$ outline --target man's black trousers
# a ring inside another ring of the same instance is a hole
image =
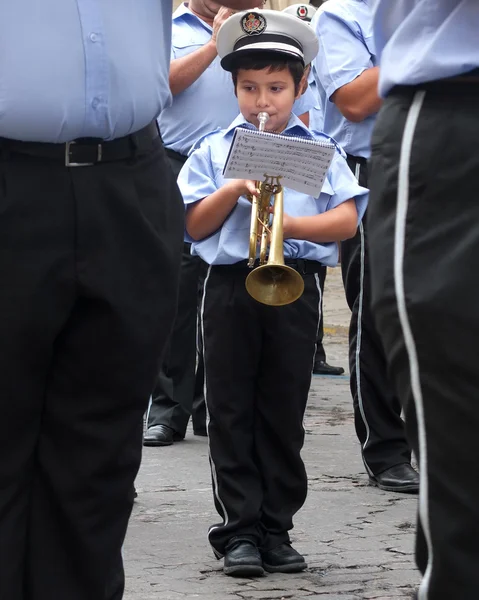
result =
[[[364,218],[354,238],[341,242],[341,267],[347,302],[352,312],[349,333],[349,351],[350,385],[354,409],[356,433],[361,444],[363,460],[369,475],[377,475],[389,468],[402,463],[410,462],[410,452],[401,415],[401,407],[388,376],[386,360],[381,340],[376,329],[370,307],[370,283],[369,255],[366,223]],[[361,185],[367,187],[367,164],[361,159],[348,156],[348,164]]]
[[[197,322],[198,290],[205,265],[199,257],[191,255],[191,244],[184,243],[180,275],[179,300],[174,324],[154,389],[147,417],[147,427],[163,424],[172,428],[180,439],[185,436],[190,416],[193,412],[194,429],[204,430],[206,418],[202,391],[203,383],[202,363],[197,371]],[[167,150],[169,163],[177,177],[187,158]]]
[[[422,600],[477,600],[479,592],[479,486],[478,469],[479,443],[479,285],[477,275],[479,271],[479,83],[451,82],[434,82],[419,88],[395,88],[380,112],[373,138],[371,170],[371,201],[369,211],[373,309],[394,380],[405,411],[407,431],[414,450],[419,453],[420,470],[419,526],[417,540],[417,563],[424,576],[418,598]]]
[[[123,594],[121,550],[132,505],[132,488],[141,458],[143,417],[175,312],[184,213],[176,183],[158,137],[145,154],[124,160],[84,167],[69,168],[54,160],[9,152],[0,141],[0,396],[0,598],[7,600],[118,600]]]
[[[209,539],[218,558],[224,554],[226,545],[233,536],[248,537],[267,550],[289,540],[288,532],[293,526],[293,516],[302,506],[306,498],[307,482],[305,469],[300,453],[304,439],[303,418],[310,386],[318,323],[321,292],[318,273],[304,274],[305,290],[303,296],[292,304],[281,307],[271,307],[258,303],[249,296],[245,287],[247,267],[210,267],[205,279],[202,312],[206,390],[206,402],[210,419],[208,427],[210,454],[215,503],[222,522],[210,528]]]

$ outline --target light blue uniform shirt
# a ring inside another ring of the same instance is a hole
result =
[[[5,0],[0,3],[0,136],[27,141],[64,142],[80,137],[117,138],[139,130],[155,119],[170,99],[168,76],[171,35],[172,0]]]
[[[159,125],[163,141],[166,147],[186,156],[195,142],[205,135],[219,128],[226,128],[239,113],[239,109],[231,74],[223,69],[218,55],[198,79],[184,91],[174,96],[172,105],[163,112],[159,120]],[[171,60],[183,57],[199,49],[211,40],[212,28],[189,10],[186,5],[182,3],[173,15]],[[299,115],[309,111],[314,105],[314,96],[309,88],[294,105],[293,112]]]
[[[380,86],[380,94],[385,97],[394,85],[412,85],[454,76],[465,73],[479,67],[479,0],[393,0],[372,0],[373,8],[375,4],[374,30],[378,55],[381,61]]]
[[[376,116],[372,115],[359,123],[354,123],[346,119],[331,100],[331,96],[340,88],[354,80],[366,70],[377,65],[375,47],[372,32],[372,11],[366,0],[329,0],[318,9],[311,24],[319,39],[320,45],[319,53],[313,63],[324,120],[322,130],[337,141],[348,154],[368,159],[370,155],[370,142]]]
[[[199,141],[180,173],[178,182],[186,207],[212,194],[226,183],[222,173],[236,127],[255,128],[240,115],[226,130],[214,132]],[[359,186],[347,164],[343,153],[338,146],[321,192],[317,198],[288,189],[284,189],[284,211],[292,216],[313,216],[333,208],[355,196],[359,221],[366,210],[368,190]],[[192,243],[192,253],[199,256],[210,265],[232,264],[248,259],[251,203],[242,196],[233,210],[227,218],[220,229],[201,241],[194,241],[186,234],[186,240]],[[287,239],[284,243],[284,258],[313,260],[329,266],[336,266],[338,258],[338,248],[336,243],[319,244],[303,240]],[[299,136],[331,142],[330,138],[321,133],[311,133],[296,116],[292,115],[283,135]]]
[[[315,78],[313,69],[311,69],[308,79],[309,84],[309,88],[314,97],[314,106],[310,109],[310,113],[309,130],[315,131],[322,132],[324,128],[323,125],[324,120],[317,85]]]

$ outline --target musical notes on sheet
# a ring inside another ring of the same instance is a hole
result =
[[[223,173],[225,178],[248,179],[262,181],[265,175],[276,176],[282,176],[281,182],[283,186],[315,197],[319,196],[325,177],[335,152],[335,145],[298,137],[291,137],[241,128],[237,128],[232,143]]]

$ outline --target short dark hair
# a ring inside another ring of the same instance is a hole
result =
[[[287,69],[293,78],[295,89],[295,94],[298,94],[302,78],[305,72],[305,68],[301,60],[280,55],[276,52],[257,52],[253,53],[248,53],[243,55],[239,54],[232,68],[232,75],[235,91],[237,86],[238,72],[240,69],[251,70],[261,70],[269,68],[270,72],[278,72]]]

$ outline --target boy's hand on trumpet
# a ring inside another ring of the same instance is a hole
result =
[[[238,194],[238,198],[242,196],[246,197],[251,202],[253,196],[259,196],[260,193],[256,186],[256,182],[252,180],[242,179],[236,179],[229,182],[226,185],[230,186]]]

